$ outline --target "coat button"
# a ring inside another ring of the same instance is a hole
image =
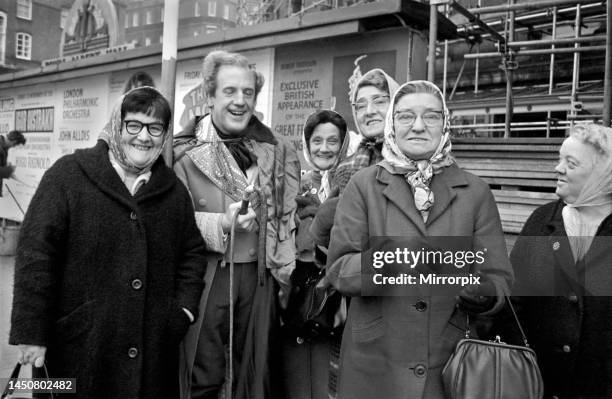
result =
[[[571,352],[571,347],[568,345],[563,345],[562,349],[563,351],[563,352],[567,353]]]
[[[255,248],[251,248],[248,250],[248,254],[251,256],[255,256],[256,255],[256,251]]]
[[[134,221],[137,220],[137,214],[135,212],[131,212],[130,215],[130,219]]]
[[[131,285],[134,290],[137,290],[141,289],[143,284],[141,280],[139,279],[134,279],[133,281],[132,279]]]
[[[418,312],[424,312],[427,308],[427,304],[425,301],[421,300],[418,300],[414,306]]]
[[[203,198],[202,198],[198,200],[198,204],[202,207],[205,207],[207,204],[207,200],[206,200]]]
[[[427,370],[425,366],[421,364],[418,364],[414,369],[414,373],[417,377],[421,378],[426,376]]]
[[[134,347],[130,347],[128,351],[128,356],[133,359],[137,357],[138,355],[138,349]]]
[[[578,298],[576,294],[573,293],[569,295],[568,300],[572,303],[576,303],[578,302]]]

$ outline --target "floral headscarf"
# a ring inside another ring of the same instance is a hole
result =
[[[385,136],[369,139],[367,139],[360,130],[356,112],[353,106],[351,107],[354,121],[357,131],[361,137],[361,141],[354,154],[339,164],[334,177],[334,185],[342,191],[352,176],[358,171],[364,168],[372,165],[379,161],[381,157],[380,148]],[[351,88],[349,93],[351,105],[355,102],[361,83],[370,79],[376,75],[380,75],[386,80],[390,98],[396,92],[398,85],[394,79],[381,69],[375,68],[361,75],[358,69],[350,82]]]
[[[124,100],[127,95],[138,90],[153,90],[162,95],[159,91],[153,87],[143,86],[130,90],[119,98],[113,107],[109,121],[100,133],[98,138],[103,140],[108,144],[113,160],[119,164],[125,170],[140,175],[149,172],[151,168],[163,151],[163,146],[156,150],[156,153],[149,163],[143,167],[138,167],[129,161],[121,145],[121,140],[123,123],[121,116],[121,112]],[[163,135],[164,143],[168,133],[168,128]]]
[[[350,138],[347,131],[341,132],[340,133],[341,146],[335,162],[328,170],[321,170],[312,162],[311,154],[308,148],[308,141],[306,138],[306,134],[305,130],[306,124],[311,117],[323,110],[319,110],[309,115],[302,131],[303,156],[307,164],[311,169],[320,173],[321,175],[321,185],[317,194],[321,202],[325,201],[331,192],[330,177],[333,173],[340,162],[340,161],[344,159],[347,151],[350,140]],[[334,111],[330,110],[324,110],[325,111],[332,112],[343,119],[341,115]]]
[[[578,261],[584,257],[590,246],[600,224],[612,211],[612,129],[595,124],[590,123],[583,125],[577,125],[571,132],[569,137],[574,137],[588,145],[593,145],[599,153],[593,161],[593,168],[576,200],[563,208],[562,213],[564,224],[570,243],[575,260]]]
[[[407,181],[413,189],[416,208],[421,212],[422,217],[426,221],[430,210],[435,200],[434,194],[429,187],[433,175],[441,172],[446,167],[454,163],[451,153],[450,128],[450,121],[449,112],[442,93],[437,86],[428,81],[420,80],[414,80],[403,84],[394,94],[386,116],[385,131],[384,135],[385,139],[382,152],[384,160],[378,163],[390,173],[404,175]],[[394,126],[394,110],[398,99],[398,95],[404,87],[420,84],[427,86],[435,92],[442,103],[443,109],[443,135],[437,148],[430,158],[426,160],[413,160],[407,157],[398,147]]]

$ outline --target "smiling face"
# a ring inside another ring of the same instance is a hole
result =
[[[314,129],[309,141],[309,150],[312,163],[320,170],[322,171],[330,169],[337,161],[341,146],[341,141],[339,129],[333,124],[328,122],[317,125]]]
[[[586,144],[574,137],[569,136],[563,143],[560,149],[559,156],[559,162],[555,169],[557,173],[557,179],[556,194],[567,203],[571,204],[575,202],[579,196],[584,186],[586,181],[592,172],[597,154],[596,150],[592,145]]]
[[[122,121],[122,125],[120,145],[128,161],[138,168],[143,168],[153,163],[159,154],[164,141],[164,134],[158,137],[154,137],[149,134],[148,128],[145,125],[140,132],[136,134],[129,134],[126,128],[126,123]],[[133,113],[129,112],[124,116],[124,121],[136,121],[147,124],[155,123],[164,124],[161,119],[142,113]]]
[[[356,119],[361,134],[367,138],[375,138],[384,135],[385,118],[389,105],[389,94],[382,90],[374,86],[368,85],[360,88],[356,93],[354,107]]]
[[[254,111],[256,99],[255,90],[255,76],[253,71],[238,66],[226,65],[219,68],[216,79],[216,89],[214,95],[208,98],[209,105],[212,109],[212,119],[216,127],[226,134],[235,136],[243,133],[247,126]]]
[[[413,160],[422,160],[429,159],[433,154],[437,148],[443,135],[443,105],[441,100],[433,94],[427,93],[413,93],[405,95],[398,100],[394,109],[394,116],[393,121],[397,144],[400,150],[409,158]]]

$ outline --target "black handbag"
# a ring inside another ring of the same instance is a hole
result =
[[[446,363],[442,372],[443,383],[448,399],[541,399],[544,393],[542,377],[536,359],[536,353],[529,347],[526,337],[510,300],[506,297],[507,302],[517,324],[525,346],[510,345],[502,342],[498,335],[494,341],[488,341],[469,338],[469,317],[466,338],[459,341],[454,352]]]
[[[17,363],[14,368],[7,382],[0,399],[25,399],[27,396],[19,397],[14,395],[15,390],[11,388],[11,380],[19,378],[21,368],[21,364]],[[49,375],[46,367],[43,363],[43,367],[45,378],[49,379]],[[46,395],[50,399],[55,399],[54,393],[50,392]],[[42,398],[38,394],[35,398]]]
[[[318,284],[325,275],[325,269],[321,269],[311,262],[302,262],[298,261],[295,270],[291,275],[292,288],[287,308],[282,312],[283,328],[297,338],[298,343],[319,337],[334,336],[340,333],[343,326],[336,323],[336,313],[343,304],[342,295],[331,287],[323,288],[317,288]]]

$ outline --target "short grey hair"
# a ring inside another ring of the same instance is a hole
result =
[[[583,124],[576,124],[570,131],[570,137],[574,137],[584,143],[592,146],[599,154],[607,156],[612,156],[610,152],[612,148],[612,129],[595,123],[587,123]]]
[[[213,97],[217,87],[217,77],[219,69],[223,66],[234,66],[241,67],[250,71],[254,74],[255,82],[255,96],[256,98],[263,86],[265,80],[262,74],[250,68],[247,58],[241,54],[229,52],[222,50],[218,50],[209,53],[204,59],[202,74],[204,91],[208,97]]]

